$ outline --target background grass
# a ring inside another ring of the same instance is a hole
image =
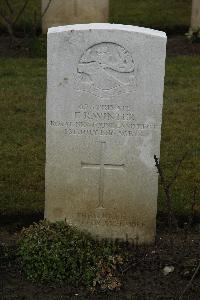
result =
[[[44,208],[44,175],[45,153],[45,102],[46,80],[46,58],[0,58],[0,125],[1,131],[0,154],[0,215],[8,215],[42,213]],[[178,161],[187,150],[187,156],[181,167],[180,174],[173,187],[173,200],[174,210],[180,214],[188,213],[190,208],[194,186],[200,180],[198,172],[200,167],[199,156],[200,146],[198,140],[199,119],[198,100],[200,92],[199,78],[200,68],[200,57],[192,57],[176,56],[167,59],[165,84],[161,153],[161,161],[164,171],[169,178],[172,176]],[[110,22],[138,25],[173,32],[186,32],[190,24],[191,6],[192,0],[110,0]],[[25,13],[17,24],[18,30],[30,33],[35,22],[39,29],[41,21],[40,16],[40,9],[41,0],[30,0]],[[45,38],[35,39],[31,41],[32,56],[46,55]],[[159,192],[159,211],[164,212],[164,194],[160,187]],[[22,5],[24,0],[11,0],[17,12]],[[0,1],[0,10],[7,14],[4,1]],[[5,30],[0,20],[0,31]],[[196,208],[200,214],[200,206]]]
[[[180,174],[173,187],[173,199],[174,209],[177,213],[184,214],[188,212],[191,206],[194,188],[197,182],[200,182],[200,153],[199,130],[200,125],[199,110],[199,104],[200,86],[199,82],[200,66],[200,57],[175,56],[168,58],[166,66],[165,91],[164,96],[163,121],[161,147],[161,163],[163,164],[164,170],[168,178],[173,177],[179,159],[187,152],[187,155],[180,170]],[[160,188],[159,199],[160,210],[163,210],[163,202],[164,196]],[[200,207],[196,207],[196,208],[200,214]]]
[[[28,58],[8,59],[1,58],[0,63],[0,123],[1,133],[0,156],[0,214],[6,215],[15,214],[26,214],[38,212],[43,212],[44,206],[44,178],[45,156],[45,101],[46,79],[46,60],[41,58],[33,59]],[[199,125],[198,112],[198,102],[200,91],[199,79],[200,69],[200,57],[187,57],[171,57],[167,59],[162,135],[161,152],[162,163],[167,176],[172,176],[177,160],[188,150],[188,155],[181,168],[180,175],[174,185],[173,193],[174,197],[173,201],[175,211],[181,214],[188,212],[191,204],[192,194],[195,181],[200,180],[198,172],[199,168],[199,154],[200,146],[198,140],[198,131]],[[159,211],[164,211],[164,195],[160,188],[159,195]]]
[[[183,32],[188,30],[186,29],[190,26],[191,6],[192,0],[110,0],[110,21],[115,23],[130,24],[164,30],[168,32],[180,31]]]
[[[0,120],[1,136],[0,161],[1,165],[0,174],[1,172],[0,189],[0,211],[2,214],[23,212],[27,213],[41,211],[44,204],[44,173],[45,151],[45,71],[46,61],[43,59],[22,59],[1,59],[0,62],[0,93]]]
[[[164,30],[168,32],[172,32],[176,31],[182,32],[186,32],[190,25],[191,7],[192,0],[110,0],[110,22],[126,24],[130,24],[147,27]],[[37,23],[37,27],[40,27],[41,21],[40,15],[41,9],[41,0],[30,0],[28,5],[24,14],[17,24],[18,29],[25,31],[30,31],[33,26],[33,23]],[[17,12],[23,4],[24,0],[11,0],[11,3],[14,3],[15,11]],[[5,15],[8,11],[3,0],[0,0],[0,10],[4,12]],[[5,28],[0,20],[0,29],[5,31]]]

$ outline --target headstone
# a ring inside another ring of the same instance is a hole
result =
[[[81,24],[93,22],[108,22],[109,12],[109,0],[42,0],[42,15],[44,15],[42,18],[42,30],[44,34],[47,33],[49,27],[70,24]]]
[[[88,24],[51,28],[48,33],[48,72],[47,117],[46,183],[46,198],[45,217],[51,221],[62,220],[92,233],[95,237],[128,240],[134,243],[149,243],[154,240],[155,234],[157,205],[158,175],[155,167],[154,154],[159,156],[160,146],[166,47],[166,36],[163,32],[131,26],[104,24]]]
[[[195,29],[199,29],[200,27],[200,0],[193,0],[192,5],[192,13],[191,24],[191,28],[195,30]]]

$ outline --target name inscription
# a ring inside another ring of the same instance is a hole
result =
[[[113,104],[103,105],[98,105],[80,104],[77,110],[71,113],[71,120],[50,120],[50,127],[59,127],[63,128],[66,135],[77,136],[108,136],[112,137],[117,136],[129,137],[142,136],[146,135],[146,131],[160,129],[161,125],[160,124],[146,123],[137,123],[134,111],[128,106],[122,106]]]

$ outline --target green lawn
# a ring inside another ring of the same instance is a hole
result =
[[[184,32],[186,31],[190,24],[191,6],[192,0],[110,0],[110,22],[126,24],[131,24],[153,28],[157,28],[171,32],[177,30]],[[23,28],[31,29],[33,22],[36,22],[40,27],[40,6],[41,0],[30,0],[28,5],[24,14],[17,24],[18,27]],[[24,0],[12,0],[11,3],[14,3],[15,11],[18,11],[24,2]],[[5,2],[2,0],[0,3],[0,9],[5,15],[6,9]],[[0,27],[2,29],[2,24]],[[1,18],[0,23],[1,24]]]
[[[195,184],[200,181],[200,152],[199,129],[200,125],[199,110],[200,80],[199,81],[200,67],[200,57],[175,56],[175,57],[168,58],[166,67],[165,90],[164,98],[163,123],[161,149],[161,161],[168,177],[173,175],[177,165],[177,161],[187,152],[187,156],[180,170],[180,175],[174,185],[173,193],[174,197],[174,207],[177,212],[184,213],[190,208]],[[163,195],[160,189],[159,198],[160,209],[162,209]]]
[[[1,137],[0,160],[1,167],[0,172],[0,213],[7,215],[20,213],[24,214],[43,211],[44,205],[44,176],[45,154],[45,101],[46,79],[46,59],[40,59],[21,58],[17,59],[4,59],[0,58],[0,119]],[[174,186],[174,208],[179,213],[185,213],[189,208],[193,190],[194,182],[200,179],[198,176],[199,164],[198,155],[200,148],[198,132],[199,125],[198,120],[198,105],[200,90],[199,78],[200,70],[200,57],[182,57],[169,57],[167,63],[165,85],[164,110],[164,115],[162,135],[161,152],[162,164],[167,175],[171,176],[177,160],[181,157],[184,152],[188,150],[188,155],[182,166],[179,176]],[[159,192],[159,210],[163,212],[163,194],[161,190]]]
[[[110,22],[126,24],[130,24],[158,29],[164,30],[170,32],[176,31],[178,30],[182,31],[187,30],[190,24],[191,8],[192,0],[110,0]]]
[[[1,144],[0,155],[1,159],[0,202],[0,212],[7,213],[21,212],[42,211],[44,202],[44,172],[45,150],[45,85],[46,61],[43,59],[20,59],[0,59],[0,109],[1,115],[0,119],[1,137]]]

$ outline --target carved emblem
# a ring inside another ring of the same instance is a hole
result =
[[[133,59],[130,53],[123,47],[117,44],[108,42],[102,42],[104,43],[97,44],[91,47],[85,51],[79,61],[75,83],[75,89],[91,93],[98,97],[103,98],[109,98],[117,96],[121,94],[128,93],[136,89],[136,85],[135,66]]]

